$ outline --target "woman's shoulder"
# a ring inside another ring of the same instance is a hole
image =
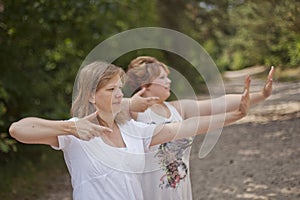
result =
[[[80,119],[77,117],[73,117],[67,120],[65,121],[78,121]]]
[[[184,114],[183,109],[181,104],[180,106],[180,101],[176,101],[178,100],[174,101],[166,102],[165,103],[169,109],[172,114],[176,116],[177,119],[182,119],[183,117],[183,112]]]
[[[152,124],[148,124],[141,122],[136,121],[132,119],[119,126],[121,130],[122,131],[127,135],[129,135],[135,137],[140,137],[145,138],[152,137],[154,130],[156,126],[157,125]]]
[[[119,126],[121,126],[125,128],[146,128],[151,125],[148,124],[143,122],[137,121],[134,120],[134,119],[130,119],[132,120],[127,121],[124,123]]]

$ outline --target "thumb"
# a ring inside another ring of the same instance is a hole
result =
[[[143,95],[146,89],[144,86],[142,89],[138,91],[135,95],[141,96],[142,95]]]
[[[243,93],[242,96],[245,96],[243,97],[247,96],[249,90],[246,88]]]
[[[97,118],[98,112],[99,111],[94,112],[89,115],[83,118],[89,121],[93,121],[92,120]]]
[[[248,75],[245,77],[244,90],[248,90],[249,91],[251,80],[250,76]]]

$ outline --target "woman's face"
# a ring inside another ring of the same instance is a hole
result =
[[[119,75],[117,75],[112,78],[101,88],[96,91],[94,99],[94,102],[96,106],[97,110],[107,113],[111,113],[115,115],[116,114],[121,111],[121,103],[123,96],[122,87],[123,85],[121,79]]]
[[[146,92],[146,96],[154,96],[159,97],[161,101],[165,101],[170,95],[170,87],[171,81],[168,77],[168,75],[162,67],[160,67],[160,75],[152,81],[150,86],[148,86]]]

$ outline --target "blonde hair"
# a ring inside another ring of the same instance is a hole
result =
[[[125,73],[122,69],[114,65],[99,61],[96,61],[83,67],[78,74],[74,85],[72,106],[71,109],[71,114],[73,117],[77,117],[81,118],[86,116],[96,111],[94,104],[89,101],[92,94],[93,94],[101,88],[112,78],[117,75],[120,75],[120,77],[123,77]]]
[[[128,64],[127,78],[126,82],[132,91],[134,91],[133,94],[143,88],[141,87],[146,87],[150,85],[152,81],[160,75],[160,67],[162,67],[168,75],[170,73],[168,67],[163,63],[157,60],[156,58],[148,56],[139,56],[131,61],[129,65]]]

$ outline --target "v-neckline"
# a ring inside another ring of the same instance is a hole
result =
[[[158,114],[155,112],[150,108],[149,110],[154,114],[160,118],[166,121],[168,121],[172,118],[172,114],[171,110],[167,104],[165,103],[167,102],[162,103],[166,106],[170,114],[168,118]]]
[[[104,143],[109,146],[113,148],[122,149],[127,149],[127,145],[124,139],[120,126],[117,124],[116,125],[118,131],[119,131],[122,142],[124,145],[125,146],[114,146],[112,145],[113,143],[110,144],[105,141],[102,137],[100,137],[103,142]],[[113,132],[112,134],[114,134]]]

